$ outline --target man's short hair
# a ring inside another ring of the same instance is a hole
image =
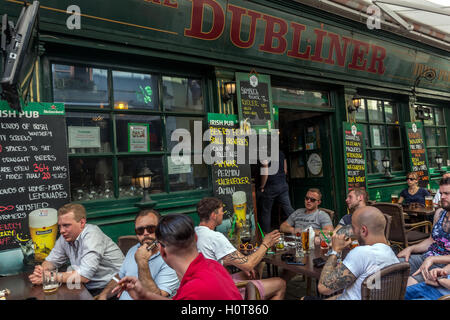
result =
[[[450,178],[442,178],[439,183],[440,186],[445,185],[450,185]]]
[[[197,207],[197,212],[200,219],[200,221],[208,221],[212,212],[219,209],[223,207],[223,203],[220,199],[213,197],[205,197],[198,202]]]
[[[317,188],[309,188],[307,192],[317,193],[319,196],[319,200],[321,200],[322,196],[322,195],[321,191]]]
[[[173,252],[174,251],[181,251],[186,249],[190,247],[194,244],[195,246],[195,234],[194,223],[192,219],[188,216],[184,214],[169,214],[161,217],[161,218],[156,228],[155,234],[158,241],[160,241],[162,246],[170,246],[174,248]]]
[[[368,194],[366,190],[365,189],[358,187],[356,187],[349,191],[349,193],[354,192],[357,197],[361,196],[362,194],[364,202],[367,204],[368,200]]]
[[[58,217],[59,217],[66,214],[70,212],[73,212],[75,221],[79,222],[82,218],[86,218],[86,210],[84,206],[80,204],[74,203],[67,203],[58,209]]]
[[[137,214],[134,221],[136,224],[136,222],[139,217],[146,216],[149,214],[154,214],[157,219],[157,223],[159,223],[161,216],[159,212],[153,209],[144,209],[137,213]]]

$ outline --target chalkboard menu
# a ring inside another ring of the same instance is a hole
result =
[[[423,136],[422,126],[422,122],[406,122],[405,126],[407,133],[407,137],[410,160],[411,170],[412,171],[417,173],[419,177],[419,186],[426,188],[429,183],[429,178],[428,167],[427,154],[425,148]]]
[[[244,165],[237,162],[237,145],[246,145],[246,136],[239,136],[239,129],[236,115],[229,115],[210,113],[208,115],[208,125],[210,132],[211,147],[217,160],[212,164],[212,170],[213,188],[214,196],[222,200],[224,204],[224,213],[230,216],[233,214],[233,195],[235,195],[244,192],[247,205],[246,213],[249,214],[253,211],[253,203],[251,181],[251,169],[248,160]],[[219,138],[218,134],[222,134],[222,138]],[[227,133],[229,133],[229,137],[226,137]],[[227,146],[227,141],[231,143]],[[231,138],[232,133],[235,137]]]
[[[357,187],[366,189],[366,170],[365,149],[364,144],[363,129],[361,125],[354,123],[343,122],[344,143],[345,169],[347,191]]]
[[[252,73],[236,73],[236,87],[239,115],[239,119],[245,129],[268,130],[274,128],[273,123],[272,101],[271,92],[270,77],[267,75],[263,75]]]
[[[65,113],[63,104],[39,103],[31,103],[20,113],[10,108],[5,101],[0,101],[0,251],[21,246],[26,242],[31,241],[29,223],[29,216],[33,211],[33,218],[37,225],[30,226],[37,228],[35,232],[43,237],[50,232],[48,227],[41,223],[43,219],[50,219],[49,212],[53,223],[57,208],[70,201],[68,164],[66,142]],[[57,227],[53,225],[55,235],[51,237],[56,237]],[[47,253],[51,248],[46,247]]]

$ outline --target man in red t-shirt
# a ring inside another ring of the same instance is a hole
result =
[[[156,229],[156,237],[159,243],[160,251],[162,257],[166,263],[182,277],[179,289],[172,300],[243,300],[231,277],[225,268],[219,263],[213,260],[205,259],[202,254],[198,252],[196,243],[197,239],[192,219],[188,216],[180,214],[170,214],[162,217]],[[167,300],[168,298],[153,293],[147,290],[137,278],[128,276],[123,278],[118,282],[118,286],[113,291],[113,293],[118,293],[118,297],[125,289],[133,299],[163,300]]]

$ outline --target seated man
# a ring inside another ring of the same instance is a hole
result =
[[[294,234],[297,228],[301,230],[308,228],[310,225],[314,230],[316,235],[318,238],[321,229],[324,231],[333,231],[333,225],[330,216],[325,212],[318,209],[321,202],[322,195],[319,189],[312,188],[314,189],[309,189],[305,197],[305,208],[298,209],[291,214],[286,221],[283,222],[280,227],[281,232]]]
[[[322,270],[318,286],[319,292],[324,295],[330,295],[340,290],[344,289],[342,294],[336,298],[342,300],[361,300],[361,284],[368,276],[385,267],[399,262],[395,254],[389,246],[384,234],[386,222],[385,218],[381,211],[374,207],[367,206],[358,209],[353,213],[352,222],[352,229],[358,240],[360,245],[349,252],[342,263],[338,263],[338,258],[341,256],[343,249],[351,243],[351,239],[345,240],[345,235],[334,234],[332,240],[332,251]]]
[[[150,291],[165,297],[174,295],[179,286],[179,280],[174,270],[165,263],[160,254],[157,246],[155,246],[149,252],[148,247],[156,238],[155,233],[156,227],[161,217],[156,210],[151,209],[149,210],[143,210],[138,213],[135,219],[135,230],[139,243],[129,249],[119,273],[115,276],[120,279],[126,276],[134,276],[139,278],[143,285]],[[111,280],[105,289],[95,298],[99,300],[106,300],[112,296],[111,292],[116,286],[116,280]],[[120,300],[132,300],[126,291],[120,296]]]
[[[159,243],[159,249],[163,259],[170,267],[174,269],[181,280],[180,286],[173,300],[242,300],[241,296],[231,277],[226,269],[219,263],[210,259],[206,259],[197,249],[197,238],[192,220],[189,216],[182,214],[170,214],[162,217],[156,228],[155,236]],[[142,282],[135,277],[127,276],[120,280],[112,292],[116,293],[120,296],[125,289],[133,299],[164,300],[169,300],[171,299],[152,292],[143,286]]]
[[[119,247],[107,236],[102,232],[98,226],[86,223],[86,209],[80,204],[70,203],[61,207],[58,211],[58,223],[60,235],[49,255],[41,265],[36,266],[33,273],[28,277],[33,284],[42,284],[42,270],[53,266],[59,268],[69,261],[74,271],[62,272],[58,274],[62,283],[83,283],[93,296],[101,292],[114,275],[120,270],[124,257]]]
[[[447,213],[450,208],[450,178],[443,178],[440,182],[441,203],[442,207],[436,210],[433,221],[433,227],[430,237],[415,245],[409,246],[398,253],[398,257],[403,261],[409,262],[411,267],[410,272],[410,276],[408,279],[408,286],[425,281],[423,273],[434,268],[444,268],[445,264],[441,263],[442,256],[450,255],[450,215]],[[420,270],[420,272],[415,271]]]
[[[256,252],[246,256],[239,252],[222,233],[213,230],[222,223],[223,217],[223,203],[218,198],[204,198],[197,204],[197,212],[200,218],[200,223],[195,229],[198,238],[197,245],[198,249],[206,258],[215,260],[227,265],[232,265],[244,271],[232,275],[233,280],[236,282],[253,278],[254,272],[254,268],[260,263],[268,249],[277,242],[280,236],[279,231],[275,230],[270,233],[266,234],[261,245]],[[258,288],[261,294],[261,299],[266,299],[279,300],[283,299],[286,287],[286,283],[282,278],[272,278],[252,281]],[[245,295],[245,290],[241,290],[241,294]]]
[[[418,283],[407,287],[405,295],[405,300],[435,300],[445,295],[450,295],[450,263],[446,267],[442,268],[435,268],[431,270],[424,275],[425,282]],[[450,261],[450,256],[445,256],[448,257],[446,261]]]
[[[438,190],[435,195],[433,199],[433,203],[439,206],[441,206],[441,195],[439,190]],[[443,174],[442,178],[450,178],[450,173],[446,173],[444,174]]]
[[[335,232],[344,226],[351,226],[352,214],[356,209],[364,207],[367,205],[368,198],[368,194],[364,189],[360,188],[355,188],[348,192],[348,196],[345,200],[349,210],[349,214],[344,215],[339,222],[334,231]]]

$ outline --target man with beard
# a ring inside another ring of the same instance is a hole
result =
[[[429,277],[429,271],[435,268],[443,268],[449,263],[450,247],[450,218],[448,212],[450,208],[450,178],[444,178],[440,180],[440,186],[439,190],[441,195],[441,202],[442,208],[437,209],[434,216],[432,231],[430,237],[415,245],[409,246],[398,253],[398,257],[410,263],[410,276],[408,279],[408,286],[423,282]]]
[[[361,284],[368,276],[381,269],[388,266],[399,262],[395,254],[389,246],[384,234],[386,222],[385,218],[381,211],[374,207],[367,206],[357,209],[353,214],[352,221],[352,227],[353,233],[357,238],[360,245],[349,252],[341,264],[337,262],[341,255],[344,248],[350,245],[351,239],[345,239],[345,235],[334,234],[332,240],[332,251],[326,263],[323,268],[319,282],[318,289],[321,294],[330,295],[340,290],[344,289],[342,294],[336,298],[339,300],[361,300]]]
[[[164,297],[172,296],[179,286],[179,281],[175,271],[166,264],[161,256],[157,244],[152,249],[150,245],[156,240],[155,231],[161,217],[159,213],[155,210],[143,210],[138,213],[135,219],[135,230],[139,243],[129,249],[119,272],[116,276],[119,280],[127,276],[133,276],[138,277],[144,287],[149,291]],[[117,284],[115,280],[111,280],[104,290],[95,298],[99,300],[105,300],[112,296],[112,290]],[[119,299],[122,300],[133,300],[125,290]]]
[[[343,216],[336,227],[334,233],[344,226],[351,226],[352,214],[356,209],[361,208],[366,206],[368,201],[368,194],[364,189],[360,188],[353,188],[348,194],[347,198],[345,200],[349,210],[349,213]]]

